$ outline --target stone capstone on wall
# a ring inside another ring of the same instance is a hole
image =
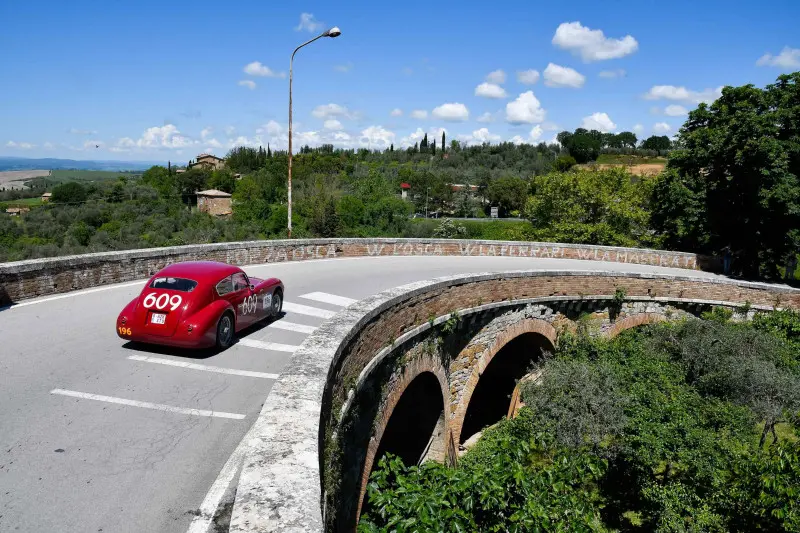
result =
[[[171,263],[198,260],[214,260],[242,266],[280,262],[351,257],[405,256],[482,256],[574,259],[615,262],[625,264],[641,264],[695,270],[719,271],[718,259],[689,253],[641,249],[571,244],[430,239],[307,239],[219,243],[109,252],[4,263],[0,264],[0,306],[26,299],[107,284],[145,279]]]
[[[608,308],[619,288],[628,296],[614,321],[640,321],[639,317],[687,311],[696,314],[713,304],[737,308],[748,302],[752,310],[770,310],[775,304],[800,309],[800,291],[783,286],[686,276],[590,271],[518,271],[443,278],[401,286],[355,303],[336,315],[306,339],[272,389],[255,427],[240,478],[232,518],[231,531],[294,531],[353,530],[366,467],[370,463],[369,446],[353,446],[380,434],[388,417],[387,398],[403,393],[390,388],[390,383],[401,383],[402,356],[412,347],[436,335],[455,312],[461,318],[457,330],[464,341],[444,348],[438,357],[443,364],[451,354],[459,354],[482,328],[508,311],[525,320],[543,320],[557,331],[568,329],[584,313],[598,313],[601,334],[604,327],[603,310]],[[474,345],[473,363],[481,351],[491,350],[488,335]],[[444,391],[453,392],[450,381]]]

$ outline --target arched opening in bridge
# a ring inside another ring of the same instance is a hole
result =
[[[459,439],[461,444],[484,428],[497,422],[507,415],[514,389],[518,380],[528,373],[533,363],[540,359],[544,350],[553,351],[552,343],[544,336],[538,333],[524,333],[510,341],[495,354],[482,374],[471,396],[465,415]]]
[[[438,424],[444,420],[444,403],[440,382],[432,372],[422,372],[408,385],[391,413],[372,463],[371,470],[377,469],[381,458],[389,453],[399,457],[406,466],[417,465],[427,453],[434,437]],[[368,496],[365,492],[362,504],[362,513],[367,509]]]

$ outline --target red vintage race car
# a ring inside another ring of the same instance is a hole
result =
[[[125,340],[187,348],[226,348],[232,344],[235,333],[271,316],[277,316],[282,310],[284,284],[277,278],[264,279],[250,278],[238,267],[218,262],[201,261],[171,264],[150,278],[141,293],[128,304],[119,315],[117,321],[117,335]]]

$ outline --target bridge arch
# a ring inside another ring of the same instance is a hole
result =
[[[643,312],[627,316],[625,318],[615,321],[611,327],[605,332],[605,336],[609,338],[614,338],[625,330],[648,324],[653,324],[667,321],[669,319],[662,314],[647,312]]]
[[[503,328],[488,345],[483,345],[483,350],[476,354],[476,348],[480,348],[481,333],[475,337],[476,341],[470,343],[464,348],[454,364],[472,355],[475,360],[468,378],[461,388],[455,382],[451,387],[451,404],[450,431],[452,441],[456,444],[462,443],[485,426],[497,421],[507,414],[517,380],[527,374],[532,363],[541,357],[544,350],[553,351],[557,341],[557,330],[548,322],[540,319],[526,318]],[[495,326],[491,323],[483,328],[482,332],[489,331]]]
[[[394,383],[378,416],[374,434],[369,440],[362,472],[356,514],[359,518],[366,503],[366,491],[370,475],[382,457],[388,452],[401,458],[406,465],[418,464],[431,448],[442,452],[446,447],[447,423],[444,407],[448,392],[446,371],[440,361],[428,355],[424,355],[409,362],[403,369],[398,380]]]

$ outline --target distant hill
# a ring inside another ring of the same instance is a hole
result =
[[[166,165],[166,162],[129,161],[97,160],[77,160],[50,158],[31,158],[9,157],[0,156],[0,171],[49,169],[50,170],[100,170],[111,171],[144,170],[154,165]]]

